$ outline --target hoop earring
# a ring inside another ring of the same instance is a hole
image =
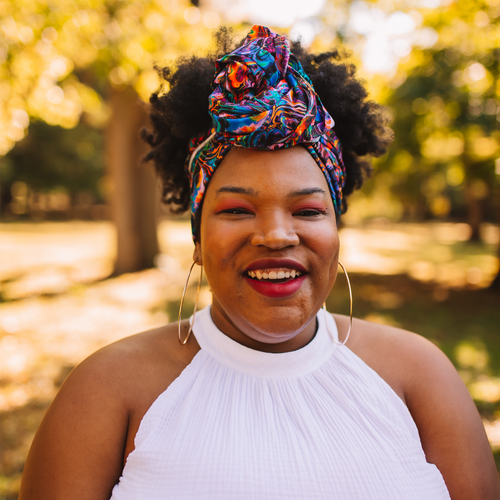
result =
[[[349,279],[348,274],[344,266],[340,261],[338,264],[342,269],[346,278],[348,286],[349,291],[350,307],[350,315],[349,328],[346,336],[343,341],[336,340],[330,331],[328,324],[327,318],[326,316],[328,313],[326,309],[326,301],[323,305],[323,308],[327,329],[334,342],[338,345],[345,345],[348,339],[351,332],[352,326],[352,321],[353,317],[352,314],[353,306],[353,302],[351,284]]]
[[[178,318],[178,338],[181,345],[185,345],[187,343],[192,332],[192,329],[194,322],[198,304],[199,292],[200,292],[203,274],[203,265],[200,266],[200,276],[196,296],[194,309],[192,319],[189,324],[189,328],[188,333],[184,340],[181,339],[181,329],[180,325],[181,319],[181,315],[183,304],[185,298],[186,292],[191,274],[196,262],[193,262],[189,271],[183,292],[181,299]]]

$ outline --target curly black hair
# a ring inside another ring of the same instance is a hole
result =
[[[172,67],[156,68],[160,77],[168,86],[164,85],[150,97],[150,117],[153,130],[142,130],[142,137],[152,147],[144,160],[153,161],[163,186],[163,202],[168,205],[172,213],[183,213],[189,208],[190,198],[189,182],[184,167],[188,151],[188,142],[195,135],[208,131],[212,124],[208,109],[208,98],[211,92],[216,60],[238,47],[242,42],[234,43],[231,38],[231,29],[221,28],[215,35],[216,51],[204,57],[191,56],[182,58]],[[355,78],[356,69],[353,64],[346,62],[347,53],[337,49],[317,55],[309,54],[297,40],[291,43],[291,51],[298,58],[321,100],[335,122],[335,131],[341,142],[346,173],[342,212],[347,210],[346,197],[362,185],[365,178],[370,175],[372,169],[369,157],[383,155],[392,138],[392,132],[387,126],[388,119],[383,107],[367,99],[368,95],[362,83]]]

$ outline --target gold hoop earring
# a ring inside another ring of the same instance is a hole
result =
[[[326,303],[323,304],[323,308],[327,329],[334,342],[338,345],[345,345],[348,339],[351,332],[353,315],[352,316],[353,306],[353,302],[351,285],[348,274],[344,266],[340,261],[338,264],[342,269],[346,278],[348,286],[350,303],[350,315],[349,328],[346,336],[343,341],[336,340],[330,331],[328,324],[327,318],[326,316],[328,313],[326,309]]]
[[[181,319],[181,315],[183,304],[185,298],[186,292],[189,282],[190,277],[193,269],[197,262],[193,262],[189,271],[183,292],[181,299],[178,318],[178,338],[181,345],[185,345],[187,343],[192,332],[192,328],[194,323],[195,315],[197,310],[199,294],[201,287],[202,280],[203,274],[203,265],[200,265],[200,276],[196,296],[194,309],[192,319],[189,323],[189,328],[188,333],[184,340],[181,339],[181,329],[180,325]]]

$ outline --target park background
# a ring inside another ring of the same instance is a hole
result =
[[[367,84],[372,99],[384,104],[396,136],[388,154],[374,161],[374,172],[361,191],[353,195],[341,229],[341,259],[351,274],[355,315],[372,321],[404,327],[424,335],[443,349],[457,367],[479,410],[497,460],[500,465],[500,79],[500,0],[307,0],[142,0],[0,0],[0,500],[16,499],[28,447],[45,410],[69,371],[96,348],[141,330],[175,320],[193,249],[187,217],[173,217],[162,208],[151,165],[140,162],[146,151],[138,132],[147,122],[147,100],[161,85],[154,67],[172,63],[180,56],[205,52],[218,25],[232,26],[238,40],[256,23],[299,38],[315,52],[341,47]],[[341,275],[327,303],[330,311],[348,312],[348,293]],[[204,305],[210,302],[210,292],[205,281],[199,298]],[[188,291],[187,316],[194,300],[195,283]]]

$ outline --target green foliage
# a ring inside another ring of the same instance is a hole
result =
[[[500,4],[466,0],[459,0],[444,7],[428,11],[424,23],[435,29],[439,37],[434,47],[425,50],[414,49],[408,59],[400,64],[395,80],[403,81],[388,97],[386,103],[393,109],[396,138],[389,155],[379,165],[379,171],[391,173],[390,182],[391,190],[400,198],[409,215],[424,215],[447,216],[451,211],[460,212],[466,200],[466,193],[479,201],[491,196],[491,187],[495,185],[495,161],[500,153],[500,133],[497,129],[500,118],[500,88],[497,84],[499,74],[500,46]]]
[[[25,135],[30,117],[42,120],[49,124],[70,128],[76,126],[82,113],[86,113],[86,120],[100,126],[106,121],[108,112],[105,102],[109,86],[120,87],[132,85],[144,99],[158,84],[153,63],[176,59],[180,55],[209,45],[211,30],[219,24],[219,15],[210,11],[202,13],[186,0],[109,1],[103,0],[0,0],[0,154],[4,154]]]
[[[67,199],[76,193],[89,192],[94,202],[103,200],[102,178],[103,174],[103,130],[111,111],[107,98],[112,91],[133,87],[145,101],[159,85],[154,65],[209,46],[212,30],[219,25],[220,15],[208,10],[202,12],[186,0],[148,0],[139,2],[130,0],[0,0],[0,172],[2,209],[6,204],[18,214],[25,214],[27,204],[46,205],[30,198],[31,194],[52,192],[61,202],[51,204],[62,209],[79,201]],[[14,191],[18,192],[16,207],[10,205]]]
[[[5,156],[0,158],[0,184],[3,188],[4,196],[15,181],[23,182],[38,191],[49,191],[62,186],[71,193],[87,191],[92,193],[98,201],[103,199],[101,179],[104,173],[103,154],[103,136],[102,132],[86,125],[81,124],[75,128],[68,130],[61,127],[48,125],[40,120],[31,124],[29,135],[21,141]]]

